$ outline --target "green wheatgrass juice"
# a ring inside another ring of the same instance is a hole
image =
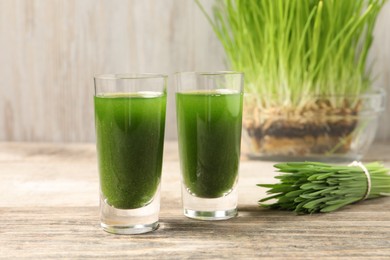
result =
[[[166,106],[166,94],[151,92],[140,92],[128,94],[110,94],[98,95],[94,97],[98,160],[101,190],[109,205],[121,209],[133,209],[145,206],[151,202],[159,185],[161,176]]]
[[[237,180],[239,164],[242,121],[242,101],[243,97],[241,93],[222,89],[222,90],[187,92],[180,92],[176,94],[179,143],[179,148],[183,181],[188,191],[195,196],[202,198],[217,198],[228,194],[234,186]]]

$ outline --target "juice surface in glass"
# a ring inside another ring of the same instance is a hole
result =
[[[180,92],[176,93],[179,148],[183,181],[188,191],[195,196],[203,198],[216,198],[221,197],[229,193],[233,188],[237,180],[240,155],[240,148],[242,121],[242,93],[228,90],[210,90],[212,91]]]
[[[152,201],[160,182],[161,174],[165,122],[166,94],[151,92],[142,92],[133,94],[106,94],[94,97],[98,160],[101,190],[109,205],[121,209],[133,209],[145,206]]]

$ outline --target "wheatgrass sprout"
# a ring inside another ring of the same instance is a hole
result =
[[[313,102],[313,97],[341,95],[356,95],[361,94],[371,88],[372,78],[370,72],[367,68],[367,56],[373,40],[373,30],[377,16],[386,0],[224,0],[216,1],[212,16],[208,14],[202,6],[199,0],[195,0],[208,19],[225,50],[226,55],[232,69],[245,72],[246,91],[257,95],[259,104],[262,108],[275,107],[290,107],[299,108]]]
[[[331,212],[353,203],[357,202],[363,199],[372,199],[377,197],[390,195],[390,180],[389,169],[378,163],[370,163],[365,165],[370,179],[368,183],[368,177],[360,166],[348,166],[336,165],[314,162],[288,162],[274,165],[282,174],[275,177],[281,182],[274,184],[258,184],[258,186],[268,188],[267,194],[271,194],[271,196],[264,198],[259,201],[260,205],[269,208],[295,211],[296,213],[301,214],[324,212]],[[266,204],[264,202],[275,199],[276,203]],[[367,186],[370,181],[370,187]]]

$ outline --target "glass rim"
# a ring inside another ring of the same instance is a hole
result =
[[[94,76],[94,79],[97,80],[120,80],[135,79],[133,80],[140,79],[151,79],[155,78],[156,79],[160,78],[165,79],[169,76],[165,74],[149,73],[109,73],[107,74],[99,74]]]
[[[175,76],[188,74],[191,75],[207,76],[211,76],[228,75],[244,75],[244,73],[243,72],[235,71],[231,71],[227,70],[225,71],[191,71],[175,72],[174,74]]]

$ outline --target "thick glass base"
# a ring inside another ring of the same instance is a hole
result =
[[[102,193],[100,196],[100,208],[101,226],[103,230],[110,233],[119,234],[140,234],[150,232],[157,229],[159,225],[160,194],[159,190],[158,188],[156,195],[153,199],[151,203],[143,207],[134,209],[118,209],[108,204]]]
[[[126,226],[120,225],[122,226],[108,225],[102,222],[100,226],[104,229],[103,230],[109,233],[118,234],[128,235],[137,234],[141,234],[153,231],[159,228],[159,223],[157,222],[150,224],[142,225]]]
[[[182,187],[182,193],[183,211],[185,216],[193,219],[206,220],[224,220],[229,219],[234,217],[238,215],[237,204],[237,189],[235,188],[228,194],[222,197],[218,198],[200,198],[195,196],[191,194],[183,184]]]
[[[224,220],[232,218],[236,216],[237,216],[238,212],[236,208],[235,209],[222,211],[224,210],[218,211],[197,211],[188,209],[184,209],[184,215],[189,218],[203,220]]]
[[[344,154],[328,155],[322,154],[324,155],[317,155],[299,156],[295,156],[273,155],[268,155],[257,153],[259,154],[253,153],[248,153],[247,155],[249,159],[253,160],[285,162],[299,162],[310,161],[314,162],[335,163],[344,163],[351,162],[355,160],[359,160],[363,157],[362,154]]]

